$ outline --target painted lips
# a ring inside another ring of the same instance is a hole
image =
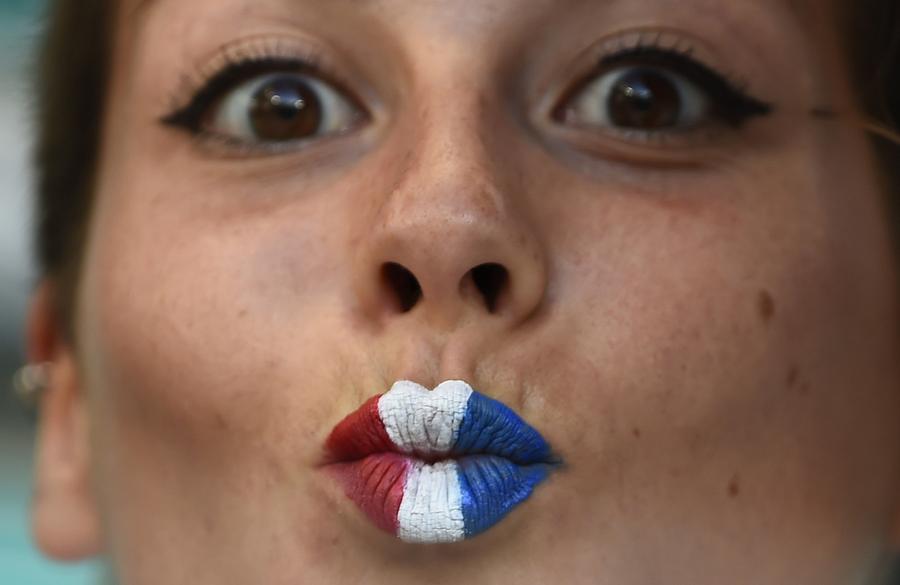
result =
[[[346,493],[377,526],[408,542],[423,543],[456,542],[479,534],[497,523],[515,507],[529,497],[536,486],[544,480],[558,463],[544,438],[508,407],[475,391],[464,381],[446,381],[431,391],[413,382],[399,381],[387,393],[372,398],[336,426],[326,442],[326,448],[335,463],[330,466],[342,484]]]

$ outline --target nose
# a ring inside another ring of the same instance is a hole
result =
[[[502,157],[493,152],[481,136],[477,124],[445,123],[441,121],[473,119],[470,111],[467,115],[448,115],[415,126],[429,130],[414,135],[414,155],[393,180],[394,188],[380,196],[373,205],[368,228],[358,239],[358,253],[354,270],[358,296],[366,312],[375,318],[390,319],[415,314],[435,326],[448,330],[476,319],[512,325],[522,322],[535,313],[545,295],[547,272],[544,253],[527,208],[525,196],[502,177],[517,177],[519,173],[501,166]]]

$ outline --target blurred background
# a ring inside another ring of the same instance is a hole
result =
[[[95,585],[98,581],[99,568],[93,564],[58,565],[43,559],[30,542],[27,510],[30,497],[31,461],[34,432],[34,423],[12,397],[9,380],[24,358],[22,343],[23,318],[34,276],[28,235],[31,218],[28,199],[30,181],[28,172],[30,95],[29,86],[33,44],[39,32],[43,0],[0,0],[0,585]]]

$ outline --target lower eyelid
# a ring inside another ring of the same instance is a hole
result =
[[[723,147],[728,143],[720,141],[717,130],[701,130],[705,138],[698,135],[656,134],[651,135],[634,132],[580,133],[571,129],[565,129],[554,137],[553,141],[556,145],[552,150],[562,149],[559,156],[566,158],[573,156],[590,164],[614,163],[636,168],[659,169],[700,169],[714,167],[733,159],[738,151],[733,148]]]
[[[230,159],[239,160],[288,157],[302,155],[313,148],[327,151],[332,144],[347,137],[351,133],[363,129],[359,126],[355,126],[344,131],[339,131],[312,138],[280,142],[249,142],[207,130],[201,130],[192,140],[203,155],[226,160]],[[366,118],[360,118],[360,124],[364,124]]]

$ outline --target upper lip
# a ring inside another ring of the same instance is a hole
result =
[[[397,381],[388,392],[371,398],[335,426],[326,442],[326,450],[332,462],[356,461],[377,453],[393,452],[407,454],[426,461],[433,461],[470,455],[490,455],[504,458],[519,465],[559,462],[546,440],[509,407],[472,389],[465,381],[451,380],[442,383],[431,391],[411,381]]]

